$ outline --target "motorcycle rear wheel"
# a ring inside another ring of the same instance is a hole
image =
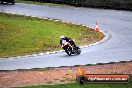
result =
[[[76,53],[78,56],[81,52],[80,48],[78,47],[76,47]]]

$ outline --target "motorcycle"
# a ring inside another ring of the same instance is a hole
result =
[[[81,53],[81,49],[79,47],[75,46],[73,46],[71,47],[70,43],[65,41],[62,41],[63,47],[63,48],[68,55],[71,56],[72,54],[79,55]]]
[[[15,2],[14,0],[0,0],[1,4],[4,4],[4,2],[13,4],[14,6]]]

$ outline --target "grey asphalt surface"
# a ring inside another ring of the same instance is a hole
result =
[[[95,23],[97,19],[98,20],[100,29],[109,33],[111,36],[108,40],[96,45],[85,48],[82,49],[82,53],[80,55],[74,56],[69,56],[64,52],[54,54],[38,56],[30,57],[25,57],[17,59],[14,58],[10,59],[5,59],[5,60],[1,58],[0,63],[0,70],[8,70],[23,69],[38,68],[53,67],[66,66],[83,65],[90,64],[103,63],[114,62],[127,61],[131,61],[132,59],[132,12],[127,11],[109,10],[99,9],[85,8],[65,7],[56,6],[55,8],[54,6],[38,5],[24,4],[16,3],[16,5],[0,5],[0,11],[2,12],[6,12],[20,14],[28,15],[30,16],[45,17],[63,20],[63,21],[72,22],[80,24],[84,24],[93,27],[95,27]]]

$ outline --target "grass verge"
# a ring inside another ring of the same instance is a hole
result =
[[[37,18],[28,17],[24,16],[7,14],[3,13],[0,13],[0,57],[6,57],[22,55],[30,54],[40,52],[44,52],[48,51],[59,50],[60,49],[59,40],[59,36],[63,34],[64,35],[72,38],[76,40],[78,45],[79,45],[89,44],[100,40],[105,36],[100,32],[95,32],[91,29],[88,30],[88,28],[80,26],[81,25],[73,25],[65,23],[52,21],[48,20],[41,19]]]
[[[42,85],[36,86],[32,86],[28,87],[30,86],[26,87],[18,87],[21,88],[131,88],[132,86],[132,82],[131,82],[127,84],[111,84],[113,83],[107,84],[88,84],[80,85],[76,83],[66,84],[52,85]]]
[[[35,2],[28,0],[14,0],[18,3],[22,3],[31,4],[42,5],[55,6],[68,6],[70,5],[60,4],[50,3],[46,2],[48,3],[44,2]]]

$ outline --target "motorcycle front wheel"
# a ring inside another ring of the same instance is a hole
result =
[[[65,51],[70,57],[72,53],[72,50],[69,48],[71,47],[69,47],[65,49]]]

